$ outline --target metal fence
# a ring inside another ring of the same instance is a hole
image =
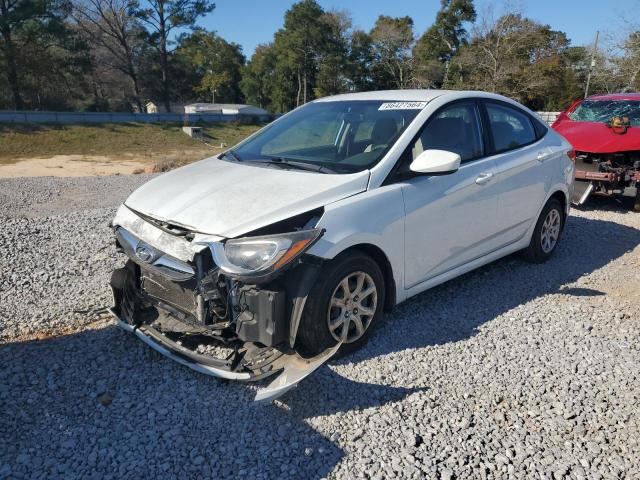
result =
[[[190,125],[202,122],[232,122],[236,121],[245,123],[273,121],[274,116],[270,115],[220,114],[213,114],[197,113],[193,114],[171,113],[159,113],[155,114],[139,113],[112,113],[90,112],[57,112],[35,111],[0,111],[0,123],[38,123],[61,124],[108,123],[127,123],[131,122],[140,123],[179,123]]]
[[[0,123],[38,123],[61,124],[110,123],[181,123],[185,125],[192,125],[202,122],[230,122],[237,121],[243,123],[255,123],[272,121],[277,115],[214,114],[196,113],[191,114],[171,113],[159,113],[155,114],[139,113],[64,112],[26,111],[0,111]],[[536,112],[548,125],[552,124],[561,112]]]

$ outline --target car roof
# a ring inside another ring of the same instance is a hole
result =
[[[623,100],[621,101],[628,100],[640,100],[640,93],[635,93],[627,93],[605,94],[593,95],[588,97],[587,100]]]
[[[498,94],[481,91],[469,90],[410,89],[404,90],[385,90],[342,94],[320,98],[312,101],[312,103],[322,102],[343,101],[367,101],[400,102],[430,102],[435,99],[440,97],[446,102],[469,98],[476,99],[480,98],[496,100],[511,104],[518,108],[527,112],[537,118],[540,117],[525,106],[510,98]]]
[[[441,96],[446,96],[453,98],[482,97],[512,102],[514,101],[500,95],[478,91],[464,91],[450,90],[428,89],[406,89],[404,90],[389,90],[349,93],[326,97],[315,100],[315,102],[371,100],[376,101],[423,101],[427,102]]]
[[[406,90],[387,90],[363,92],[341,94],[319,99],[316,101],[339,101],[362,100],[393,101],[429,101],[448,92],[447,90],[425,89],[408,89]]]

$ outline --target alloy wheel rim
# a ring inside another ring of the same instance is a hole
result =
[[[541,231],[541,247],[544,253],[550,253],[555,247],[557,243],[560,231],[561,219],[560,214],[557,209],[554,208],[549,211],[543,223]]]
[[[327,319],[329,331],[334,339],[343,343],[353,343],[362,337],[369,327],[376,312],[378,296],[376,286],[371,276],[365,272],[357,271],[349,274],[340,281],[334,290],[329,305]]]

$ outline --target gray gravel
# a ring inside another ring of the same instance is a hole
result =
[[[394,310],[363,351],[325,366],[274,405],[253,405],[254,385],[224,382],[197,374],[156,354],[136,339],[118,330],[101,309],[109,305],[108,272],[122,260],[114,254],[108,223],[121,199],[146,178],[136,176],[69,179],[0,179],[0,429],[0,478],[226,478],[506,478],[579,479],[640,478],[640,217],[605,200],[572,214],[557,254],[548,264],[532,266],[512,256],[420,295]]]

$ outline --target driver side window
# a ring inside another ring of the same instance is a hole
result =
[[[422,152],[429,149],[444,150],[459,154],[463,163],[470,161],[483,155],[483,147],[480,117],[475,102],[460,102],[444,108],[434,116],[430,118],[417,139],[411,149],[411,157],[413,161]]]

